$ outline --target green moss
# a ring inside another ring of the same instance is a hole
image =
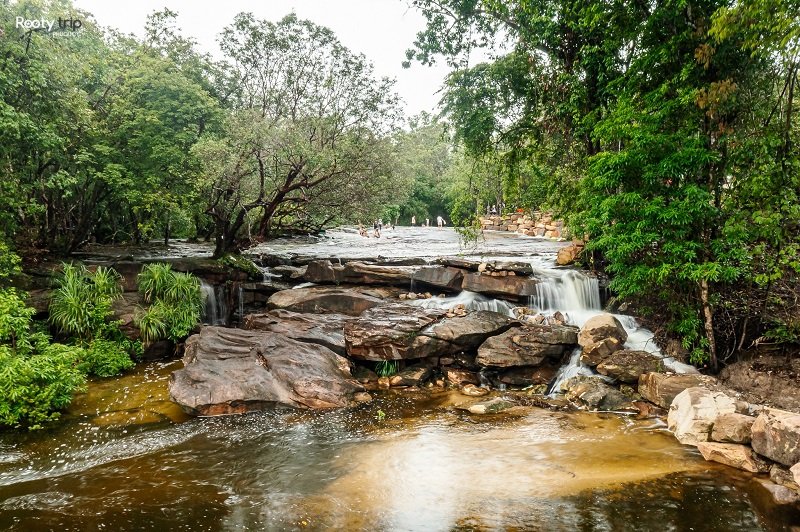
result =
[[[260,280],[263,276],[261,270],[250,260],[240,255],[234,254],[227,254],[218,260],[222,265],[245,272],[251,280]]]

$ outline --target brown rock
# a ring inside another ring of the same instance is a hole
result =
[[[267,303],[268,309],[283,309],[296,312],[319,313],[337,313],[352,316],[358,316],[366,310],[382,303],[382,299],[369,294],[362,290],[354,288],[311,287],[305,288],[285,290],[277,292],[270,297]]]
[[[317,260],[309,262],[305,271],[304,276],[304,281],[320,284],[339,284],[343,282],[343,266],[339,265],[334,266],[329,260]]]
[[[589,344],[583,347],[580,359],[583,364],[593,367],[598,365],[603,362],[614,353],[622,349],[622,342],[615,338],[605,338],[605,339]]]
[[[659,357],[645,351],[627,350],[618,350],[603,359],[597,366],[597,371],[601,374],[606,375],[624,383],[638,383],[639,376],[645,373],[652,372],[657,372],[663,368],[663,362]]]
[[[432,371],[430,367],[422,364],[411,366],[391,377],[390,378],[390,385],[394,387],[407,386],[419,386],[422,384],[432,376]]]
[[[749,444],[751,441],[751,434],[752,426],[757,418],[737,413],[720,414],[714,421],[711,436],[712,440],[718,442]]]
[[[432,309],[398,303],[393,303],[370,309],[362,314],[359,319],[346,324],[344,329],[347,352],[351,357],[367,360],[413,359],[449,355],[465,350],[475,350],[487,337],[505,332],[514,322],[502,314],[486,311],[466,312],[462,315],[455,315],[446,309]]]
[[[276,309],[266,313],[246,315],[243,325],[245,329],[275,332],[296,340],[322,345],[341,355],[345,355],[344,325],[357,318],[341,314],[319,314],[299,313],[281,309]]]
[[[545,385],[551,382],[559,368],[553,366],[535,367],[522,367],[516,367],[505,370],[498,375],[497,380],[504,384],[514,386],[526,386]]]
[[[706,442],[698,442],[697,447],[705,460],[709,461],[713,461],[742,470],[754,473],[761,473],[769,471],[769,464],[755,454],[749,446],[745,445],[730,443]]]
[[[476,362],[482,366],[502,367],[523,366],[537,366],[549,358],[556,360],[561,358],[567,352],[573,349],[577,340],[577,328],[570,326],[525,323],[523,327],[514,328],[502,334],[488,338],[479,348]]]
[[[342,276],[344,282],[357,285],[388,285],[406,287],[410,285],[413,275],[419,268],[415,266],[397,266],[368,264],[360,262],[349,262],[344,265]]]
[[[799,485],[800,485],[800,463],[799,463],[797,464],[796,464],[790,468],[790,473],[792,474],[794,482]]]
[[[494,277],[477,273],[469,273],[464,275],[463,285],[462,286],[464,290],[485,294],[501,298],[516,300],[522,299],[535,294],[537,281],[528,277],[518,276]]]
[[[775,483],[786,487],[800,493],[800,486],[796,481],[790,469],[778,464],[773,463],[769,469],[770,479]]]
[[[479,385],[479,380],[478,375],[474,372],[466,370],[449,368],[444,370],[444,374],[448,381],[457,385],[468,384]]]
[[[556,263],[557,265],[564,266],[569,265],[574,263],[583,251],[583,246],[580,246],[573,244],[568,245],[568,246],[560,248],[557,254]]]
[[[561,388],[564,392],[567,399],[578,402],[592,410],[613,411],[630,408],[636,411],[635,407],[632,406],[629,399],[623,395],[620,391],[610,386],[604,382],[598,376],[584,376],[582,375],[571,378],[564,383]]]
[[[460,291],[463,281],[464,271],[460,269],[451,267],[424,267],[414,273],[412,277],[413,281],[453,291]]]
[[[479,387],[475,385],[471,384],[466,384],[461,388],[460,392],[465,395],[473,397],[477,397],[486,395],[491,391],[487,388]]]
[[[752,427],[752,447],[757,453],[774,461],[790,467],[800,462],[800,414],[771,408],[766,408],[760,412]]]
[[[715,378],[698,374],[676,374],[654,373],[647,373],[640,376],[638,386],[638,392],[645,399],[663,408],[669,408],[677,395],[684,390],[688,388],[700,386],[706,386],[717,383]]]
[[[600,314],[589,319],[581,329],[578,338],[578,344],[583,347],[608,338],[616,338],[622,345],[626,340],[628,335],[621,323],[612,314]]]
[[[183,368],[172,373],[169,386],[171,399],[192,415],[210,415],[233,414],[282,406],[297,408],[329,408],[346,406],[354,393],[364,389],[349,375],[348,361],[323,346],[295,341],[275,333],[215,327],[203,327],[199,334],[190,337],[186,344]]]

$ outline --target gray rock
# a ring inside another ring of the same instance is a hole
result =
[[[346,406],[354,393],[363,391],[363,387],[351,378],[347,360],[321,345],[295,341],[276,333],[214,327],[203,327],[200,333],[188,338],[183,368],[172,373],[169,386],[170,396],[186,412],[193,415],[212,415],[235,414],[281,406],[296,408],[330,408]]]
[[[577,376],[570,379],[563,384],[561,389],[563,390],[567,399],[577,402],[592,410],[614,411],[629,408],[636,410],[631,404],[630,400],[619,391],[606,383],[600,378],[596,376]]]
[[[245,329],[266,331],[279,333],[295,340],[322,345],[341,355],[346,354],[344,335],[344,325],[357,318],[341,314],[319,314],[299,313],[281,309],[276,309],[266,313],[250,314],[245,317],[243,325]]]
[[[296,312],[319,313],[338,313],[353,316],[358,316],[366,310],[383,303],[382,299],[370,294],[362,289],[354,288],[311,287],[298,289],[285,290],[277,292],[270,297],[267,303],[269,309],[283,309]]]
[[[616,338],[610,337],[583,346],[580,359],[582,363],[588,366],[593,367],[602,363],[614,353],[623,349],[623,344]]]
[[[548,359],[557,360],[575,347],[577,340],[577,328],[570,326],[525,323],[522,327],[514,328],[502,334],[488,338],[479,348],[476,363],[482,366],[501,367],[528,366],[538,366]]]
[[[537,281],[523,276],[513,276],[495,277],[490,275],[478,273],[469,273],[464,276],[463,289],[466,290],[496,297],[514,300],[521,300],[535,294]]]
[[[451,267],[425,267],[415,272],[412,277],[415,282],[421,283],[452,291],[460,291],[463,283],[464,271],[460,269]]]
[[[800,462],[800,414],[772,408],[766,408],[759,413],[752,427],[752,447],[759,454],[784,465],[791,467]]]
[[[663,362],[659,357],[645,351],[627,350],[619,350],[611,354],[603,360],[597,366],[597,371],[601,374],[611,377],[620,382],[627,383],[637,383],[641,374],[652,372],[657,372],[663,370]]]

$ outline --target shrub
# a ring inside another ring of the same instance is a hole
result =
[[[49,310],[49,320],[61,333],[76,336],[81,339],[90,339],[95,336],[95,332],[106,324],[108,316],[112,314],[111,303],[121,295],[121,276],[111,268],[98,267],[93,274],[84,265],[63,264],[61,273],[56,279]]]
[[[77,357],[82,349],[58,344],[51,344],[40,354],[25,356],[17,354],[7,346],[0,346],[0,388],[3,392],[0,396],[0,425],[15,427],[26,426],[32,429],[41,428],[43,423],[57,419],[60,415],[58,411],[68,407],[74,393],[82,388],[85,382],[85,376],[76,366]]]
[[[85,348],[78,354],[78,369],[87,374],[95,375],[101,377],[109,377],[121,374],[125,371],[131,369],[134,365],[127,349],[121,342],[102,339],[95,339]]]
[[[140,293],[141,293],[145,302],[150,304],[149,308],[140,310],[135,321],[141,331],[143,340],[147,343],[168,339],[176,342],[186,337],[200,321],[202,305],[202,295],[199,280],[191,274],[172,271],[168,264],[147,264],[137,278]]]

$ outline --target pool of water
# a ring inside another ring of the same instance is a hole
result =
[[[181,363],[143,365],[125,378],[92,383],[88,394],[80,396],[64,419],[45,432],[0,434],[0,529],[21,530],[426,530],[773,530],[787,525],[790,518],[759,502],[749,476],[703,461],[693,449],[679,445],[658,421],[588,413],[564,413],[523,406],[493,416],[473,416],[458,408],[476,400],[453,392],[385,393],[371,403],[354,408],[328,412],[281,411],[220,418],[186,418],[166,397],[167,375]]]

